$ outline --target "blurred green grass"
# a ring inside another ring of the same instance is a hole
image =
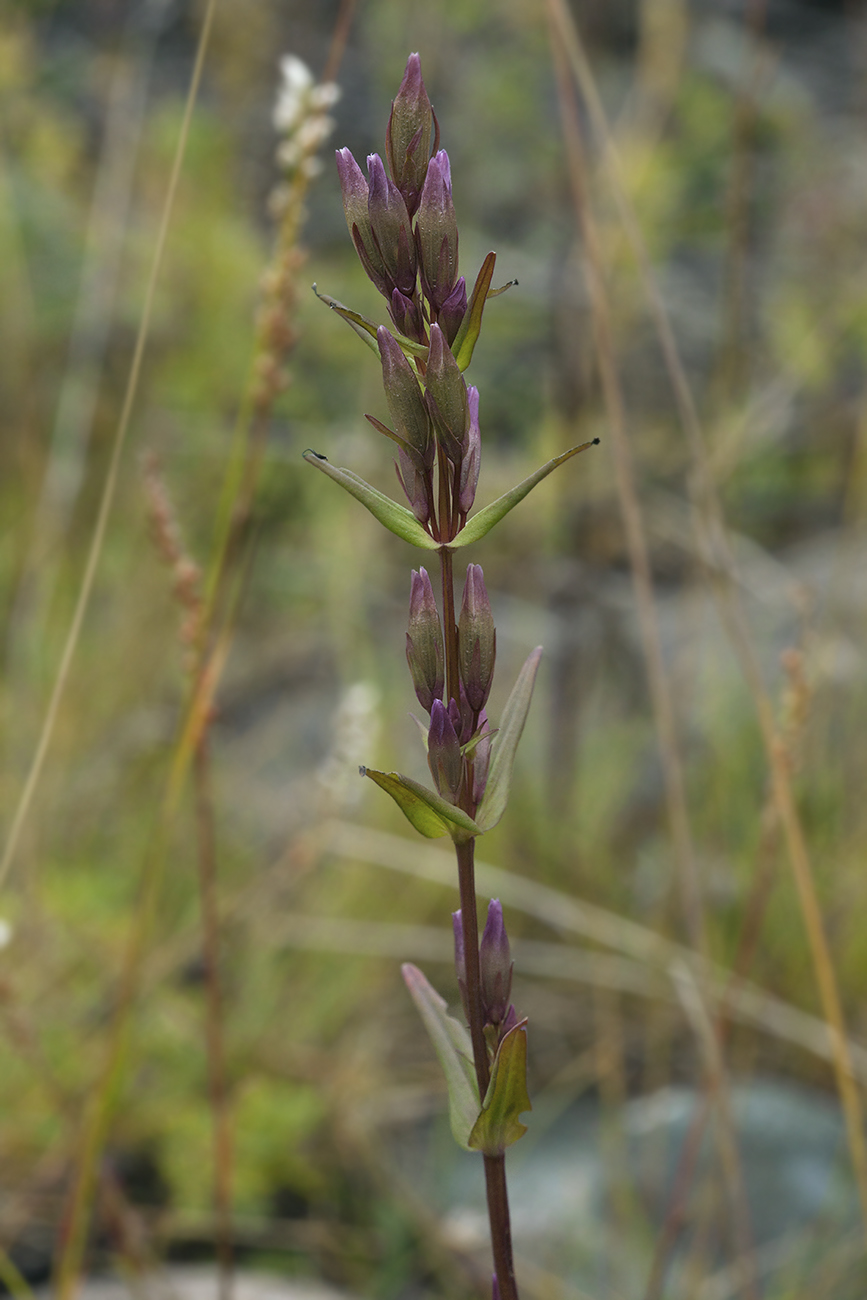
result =
[[[300,462],[308,445],[392,491],[390,458],[361,415],[384,412],[376,365],[348,329],[302,291],[290,387],[276,407],[254,513],[255,549],[213,727],[228,1075],[236,1140],[235,1209],[262,1226],[292,1205],[284,1260],[376,1295],[395,1295],[421,1274],[432,1287],[460,1286],[423,1220],[384,1173],[375,1138],[391,1107],[437,1107],[440,1084],[397,977],[397,957],[300,951],[279,927],[282,914],[442,926],[453,903],[439,887],[330,852],[322,825],[335,816],[407,838],[399,815],[349,777],[358,761],[424,775],[401,644],[412,554]],[[598,71],[636,205],[700,401],[769,691],[784,709],[783,649],[801,652],[804,678],[793,745],[795,780],[852,1037],[863,1040],[864,684],[864,273],[864,167],[852,150],[858,105],[843,113],[785,61],[759,77],[746,144],[737,132],[752,55],[730,23],[726,59],[710,59],[711,18],[684,5],[692,43],[656,99],[644,97],[658,51],[644,28],[588,15]],[[192,556],[207,563],[233,426],[251,356],[258,280],[269,258],[270,108],[284,46],[321,66],[329,33],[323,10],[260,5],[255,23],[224,6],[193,128],[148,342],[145,372],[96,589],[46,767],[0,909],[14,933],[0,956],[0,1175],[7,1250],[31,1223],[52,1241],[76,1158],[76,1133],[103,1056],[126,941],[184,698],[178,612],[147,529],[141,452],[157,452]],[[63,453],[51,437],[60,396],[87,368],[69,354],[114,71],[143,53],[88,5],[14,9],[0,39],[0,342],[1,586],[4,640],[2,804],[7,827],[18,801],[71,615],[117,417],[179,118],[196,15],[187,12],[161,37],[141,132],[110,329],[97,365],[92,426],[81,431],[83,476],[54,516],[39,504]],[[495,245],[498,283],[517,275],[519,286],[491,304],[473,367],[487,448],[479,499],[485,501],[562,447],[606,432],[543,25],[529,0],[491,7],[465,1],[427,7],[367,0],[355,17],[334,144],[380,149],[387,106],[408,50],[419,48],[452,163],[466,273]],[[501,635],[495,714],[526,652],[539,640],[548,652],[507,819],[483,844],[483,858],[683,941],[659,763],[607,445],[546,482],[472,558],[483,564]],[[777,833],[768,829],[768,776],[750,701],[718,624],[688,526],[687,457],[636,275],[597,160],[597,203],[633,444],[653,552],[664,646],[675,689],[712,956],[734,963],[746,926],[759,927],[748,977],[797,1007],[820,1013],[800,915]],[[210,1146],[194,819],[187,800],[165,845],[166,872],[135,1013],[110,1155],[154,1162],[166,1203],[146,1209],[157,1250],[212,1240]],[[690,1026],[667,1007],[622,997],[620,1029],[628,1090],[703,1077]],[[336,181],[328,165],[309,196],[307,282],[375,316],[377,299],[347,248]],[[596,995],[581,989],[550,1005],[534,1036],[536,1088],[563,1074],[598,1035]],[[733,1029],[730,1056],[745,1069],[833,1087],[827,1064],[788,1045],[770,1029]],[[371,690],[356,733],[338,711],[348,689],[363,681]],[[516,912],[508,920],[514,937],[551,938],[549,928]],[[545,1006],[545,982],[526,979],[527,1000]],[[731,179],[747,158],[740,209]],[[433,972],[448,995],[448,964]]]

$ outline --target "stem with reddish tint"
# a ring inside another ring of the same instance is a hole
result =
[[[469,1027],[480,1098],[484,1100],[490,1079],[487,1045],[484,1034],[484,1014],[482,1005],[478,922],[474,870],[474,838],[456,845],[465,963],[466,992]],[[484,1157],[486,1188],[494,1266],[500,1292],[500,1300],[518,1300],[514,1268],[504,1154]],[[459,701],[458,632],[455,617],[452,552],[444,546],[441,550],[446,684],[446,696]],[[472,790],[464,788],[462,802],[466,811],[472,815]]]

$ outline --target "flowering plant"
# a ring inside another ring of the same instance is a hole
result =
[[[496,631],[481,566],[469,564],[459,614],[455,613],[453,551],[482,538],[550,472],[590,444],[574,447],[551,460],[503,496],[471,516],[479,479],[481,447],[479,391],[465,382],[488,299],[509,288],[491,289],[496,254],[487,254],[470,295],[458,267],[458,238],[448,154],[439,148],[439,127],[422,79],[419,55],[411,54],[392,108],[386,134],[385,163],[377,153],[367,158],[367,179],[346,147],[336,154],[348,230],[366,274],[385,299],[392,327],[378,325],[330,297],[320,295],[366,342],[380,362],[391,427],[368,414],[369,423],[396,445],[396,477],[409,505],[403,505],[311,450],[304,457],[361,502],[386,528],[419,548],[439,553],[442,615],[426,568],[412,572],[406,654],[416,695],[430,722],[424,728],[434,790],[400,773],[360,769],[392,797],[417,831],[430,838],[450,835],[456,848],[461,906],[453,915],[458,985],[469,1030],[447,1014],[446,1005],[417,968],[405,964],[402,973],[442,1063],[448,1084],[452,1133],[460,1145],[484,1157],[494,1265],[494,1296],[517,1300],[505,1175],[505,1150],[527,1131],[519,1116],[531,1109],[526,1083],[526,1024],[510,1002],[512,963],[500,902],[491,899],[480,943],[474,879],[474,839],[497,824],[506,808],[516,750],[528,711],[541,652],[538,646],[524,664],[495,731],[486,713],[496,659]]]

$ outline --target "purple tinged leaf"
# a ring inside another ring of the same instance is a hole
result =
[[[492,1275],[492,1300],[501,1300],[498,1279],[495,1271]]]
[[[485,793],[476,813],[476,819],[483,832],[492,829],[500,820],[507,804],[516,750],[521,736],[531,701],[535,679],[543,647],[537,647],[529,656],[522,668],[501,716],[497,746],[492,759]]]
[[[430,579],[425,568],[412,572],[409,621],[406,639],[406,654],[417,697],[423,708],[430,714],[434,700],[441,700],[444,683],[444,648],[442,628]]]
[[[491,689],[496,657],[496,633],[490,604],[481,567],[470,563],[468,567],[458,628],[460,676],[471,708],[477,713],[484,707]]]
[[[504,1020],[507,1013],[511,988],[513,964],[511,960],[509,943],[505,928],[502,907],[498,899],[492,899],[489,904],[486,922],[480,945],[481,996],[486,1023],[498,1025]]]
[[[401,85],[393,102],[386,135],[386,152],[393,179],[403,196],[410,217],[415,216],[431,152],[431,135],[434,123],[432,108],[422,78],[420,60],[416,52],[409,56]]]
[[[416,234],[422,281],[424,291],[435,313],[439,313],[455,286],[458,264],[458,232],[451,191],[450,164],[446,153],[443,149],[430,159],[417,213]]]
[[[432,987],[419,969],[408,963],[402,966],[402,974],[410,994],[421,1016],[444,1071],[448,1088],[451,1130],[455,1139],[462,1148],[469,1150],[468,1139],[471,1130],[477,1122],[480,1102],[472,1055],[472,1047],[467,1029],[447,1014],[447,1004]]]
[[[440,700],[434,699],[431,708],[431,722],[428,738],[428,764],[438,790],[443,799],[456,804],[463,772],[463,762],[457,734],[447,709]]]
[[[489,293],[496,261],[496,255],[492,250],[486,257],[478,274],[465,314],[453,343],[453,351],[461,371],[465,371],[470,364],[476,342],[480,332],[484,307]]]

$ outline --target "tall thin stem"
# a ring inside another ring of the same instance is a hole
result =
[[[484,1016],[482,1004],[478,922],[475,882],[474,852],[475,840],[456,845],[464,950],[467,1009],[476,1076],[481,1099],[485,1097],[490,1079],[487,1045],[484,1034]],[[502,1300],[518,1300],[514,1268],[504,1155],[484,1156],[486,1187],[494,1267]],[[451,550],[444,546],[441,550],[446,686],[447,697],[459,700],[458,642],[453,585],[453,559]],[[465,802],[471,801],[471,790],[465,790]]]

